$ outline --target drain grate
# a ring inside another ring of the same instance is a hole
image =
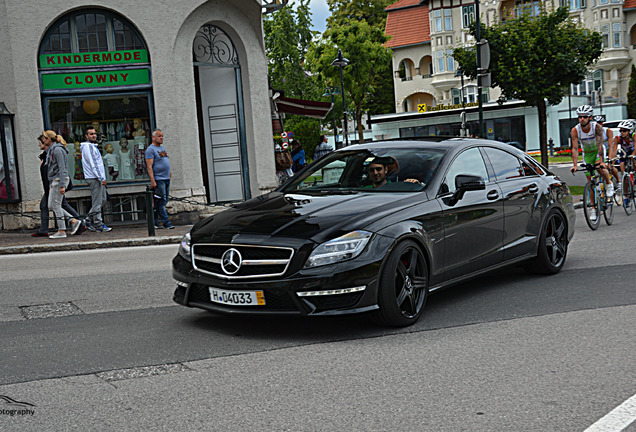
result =
[[[160,375],[163,375],[188,371],[191,369],[180,363],[173,364],[168,364],[149,366],[115,370],[97,373],[96,376],[108,382]]]
[[[51,303],[38,305],[20,306],[19,308],[23,317],[26,319],[37,319],[44,318],[61,317],[75,315],[81,315],[85,313],[81,309],[71,302],[57,302],[55,303]]]

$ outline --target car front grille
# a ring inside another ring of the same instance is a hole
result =
[[[293,248],[230,244],[194,244],[192,248],[193,254],[193,265],[195,270],[229,280],[282,276],[288,268],[294,252]]]

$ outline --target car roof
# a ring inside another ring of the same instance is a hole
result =
[[[447,151],[451,149],[455,150],[475,145],[491,145],[503,149],[521,151],[510,145],[492,140],[468,137],[444,136],[432,136],[428,137],[401,138],[350,145],[339,150],[340,151],[370,149],[386,149],[391,147],[402,148],[424,148],[437,149]]]

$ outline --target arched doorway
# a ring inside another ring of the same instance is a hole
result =
[[[214,203],[238,201],[250,198],[245,135],[240,61],[232,40],[224,31],[215,26],[207,24],[199,29],[193,41],[193,57],[195,74],[198,116],[202,161],[202,170],[209,203]]]

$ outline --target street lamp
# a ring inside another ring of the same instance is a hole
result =
[[[334,143],[335,143],[334,147],[337,147],[338,139],[337,127],[335,110],[334,105],[334,95],[337,95],[341,94],[340,90],[337,86],[332,88],[331,87],[327,87],[324,94],[321,96],[330,96],[331,98],[333,118],[334,130]]]
[[[345,146],[348,146],[348,129],[346,113],[346,107],[345,102],[343,72],[343,68],[350,64],[349,60],[343,57],[341,50],[339,48],[338,53],[338,57],[330,64],[333,66],[338,66],[340,69],[340,75],[342,94],[343,115],[344,119],[344,138]]]

